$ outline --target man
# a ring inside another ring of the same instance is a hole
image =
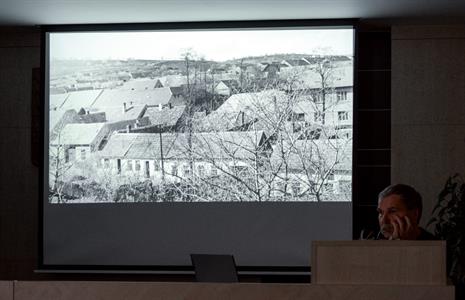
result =
[[[405,240],[436,240],[435,236],[425,230],[418,225],[422,214],[422,200],[421,196],[413,187],[402,184],[397,184],[389,186],[379,193],[378,200],[378,216],[380,231],[378,238],[383,239],[394,240],[398,239]]]

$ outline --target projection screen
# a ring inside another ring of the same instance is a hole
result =
[[[354,46],[354,30],[352,26],[314,26],[312,22],[303,20],[288,22],[229,22],[158,24],[127,26],[115,25],[66,27],[52,26],[44,28],[44,140],[41,269],[133,270],[156,270],[189,267],[190,253],[233,254],[239,267],[309,267],[311,240],[343,240],[352,238],[352,153]]]

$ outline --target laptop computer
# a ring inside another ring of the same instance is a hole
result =
[[[238,282],[238,278],[236,266],[233,255],[205,254],[191,254],[191,259],[195,272],[196,282]]]

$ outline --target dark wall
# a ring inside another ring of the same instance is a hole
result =
[[[32,69],[40,66],[40,35],[38,30],[31,28],[11,27],[13,28],[0,28],[0,167],[0,279],[28,279],[33,277],[32,270],[35,264],[37,253],[38,168],[31,163],[31,99]]]

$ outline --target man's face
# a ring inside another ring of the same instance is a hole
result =
[[[414,209],[410,210],[408,209],[399,195],[394,194],[381,199],[380,199],[378,203],[378,217],[380,229],[385,238],[388,239],[392,236],[394,230],[393,223],[398,216],[402,221],[406,215],[408,217],[412,225],[416,226],[418,222],[418,218],[419,214],[418,209]]]

